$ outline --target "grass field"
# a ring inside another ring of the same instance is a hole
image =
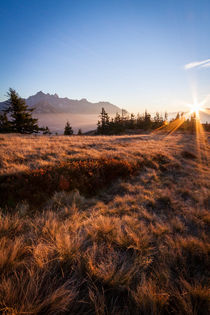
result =
[[[210,195],[209,144],[210,134],[206,134],[206,141],[197,142],[196,135],[176,133],[167,137],[163,135],[105,136],[38,136],[0,135],[0,200],[1,204],[0,223],[0,313],[5,314],[145,314],[209,314],[209,253]]]

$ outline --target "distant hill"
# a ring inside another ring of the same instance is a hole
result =
[[[86,114],[99,114],[103,106],[109,114],[114,114],[117,112],[121,112],[121,109],[119,107],[108,102],[102,102],[92,103],[88,101],[88,100],[84,98],[80,100],[76,100],[70,99],[66,97],[61,99],[57,94],[52,95],[48,93],[46,94],[41,91],[31,96],[26,99],[26,104],[30,107],[35,108],[34,113],[40,114],[55,113],[63,113]],[[6,102],[0,102],[0,111],[6,106]]]

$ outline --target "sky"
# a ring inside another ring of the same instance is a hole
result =
[[[210,93],[210,0],[204,0],[99,0],[0,0],[0,101],[5,100],[9,87],[15,88],[20,95],[25,98],[40,91],[74,99],[87,98],[90,102],[107,101],[126,109],[130,112],[142,112],[146,108],[149,112],[162,111],[172,112],[186,110],[188,103],[192,103],[195,96],[200,101],[207,97],[205,106],[210,108],[210,101],[208,97]]]

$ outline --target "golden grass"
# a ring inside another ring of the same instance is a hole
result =
[[[140,161],[142,166],[133,176],[124,178],[115,178],[107,185],[103,187],[90,197],[81,194],[78,190],[53,192],[43,205],[32,211],[30,204],[24,201],[20,202],[11,209],[5,206],[1,208],[0,225],[0,313],[6,314],[147,314],[209,314],[209,224],[210,220],[209,207],[209,168],[207,163],[201,163],[197,155],[195,139],[193,135],[178,134],[164,138],[160,135],[93,137],[34,136],[0,135],[1,175],[17,174],[32,171],[45,165],[54,169],[58,162],[68,163],[69,161],[111,159],[133,163]]]
[[[183,145],[188,143],[188,139],[191,140],[192,136],[185,136],[183,140],[181,135],[176,135],[176,137],[163,138],[163,137],[159,135],[114,136],[70,136],[55,136],[23,135],[10,134],[6,135],[0,135],[0,174],[8,174],[41,168],[47,165],[53,165],[58,162],[76,160],[97,159],[105,157],[134,160],[139,159],[145,154],[149,156],[153,154],[161,153],[166,156],[172,152],[176,151],[178,152],[183,149]],[[182,143],[180,143],[180,139],[182,139]]]

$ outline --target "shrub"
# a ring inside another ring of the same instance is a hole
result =
[[[76,188],[85,195],[90,196],[95,194],[100,190],[118,178],[125,178],[135,174],[138,170],[140,166],[139,163],[130,162],[125,160],[111,159],[100,159],[96,160],[84,160],[64,162],[59,163],[58,165],[50,166],[44,168],[26,172],[26,173],[4,176],[0,178],[0,199],[3,204],[13,207],[18,203],[16,202],[25,200],[34,205],[39,205],[46,201],[56,191],[70,191]]]

